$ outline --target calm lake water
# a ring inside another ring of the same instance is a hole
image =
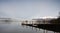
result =
[[[46,33],[45,31],[47,31],[47,33],[53,33],[55,32],[52,31],[45,30],[43,29],[39,29],[34,27],[24,26],[21,25],[21,22],[0,22],[0,33]]]

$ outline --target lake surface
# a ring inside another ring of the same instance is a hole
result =
[[[25,26],[21,25],[21,22],[0,22],[0,33],[44,33],[48,32],[46,33],[53,33],[55,32],[51,31],[46,30],[33,27]],[[45,31],[46,31],[46,32],[45,32]]]

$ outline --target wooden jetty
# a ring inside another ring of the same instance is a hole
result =
[[[21,24],[24,25],[34,27],[41,29],[49,30],[52,31],[56,32],[60,32],[60,24],[33,24],[35,25],[31,24]]]

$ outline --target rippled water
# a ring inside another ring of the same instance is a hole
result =
[[[0,22],[0,33],[3,33],[1,32],[6,33],[46,33],[45,31],[47,31],[47,33],[55,33],[52,31],[51,31],[40,29],[32,27],[27,26],[23,26],[22,27],[21,22],[9,22],[11,23],[7,22],[8,23],[4,22]]]

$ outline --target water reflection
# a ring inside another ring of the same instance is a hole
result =
[[[49,31],[42,29],[37,28],[24,25],[21,25],[21,22],[9,22],[11,23],[0,22],[0,33],[56,33],[52,31]]]

